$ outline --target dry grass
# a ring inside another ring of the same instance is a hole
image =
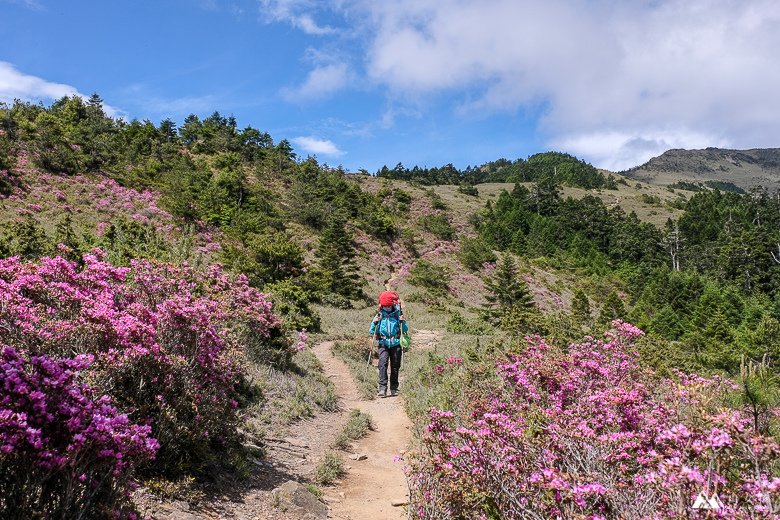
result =
[[[344,466],[344,463],[340,456],[332,452],[327,452],[320,463],[315,470],[314,480],[318,485],[327,486],[332,484],[339,479],[346,475],[346,470]]]
[[[267,366],[254,365],[247,369],[248,378],[259,388],[261,397],[257,403],[247,411],[247,429],[262,438],[269,431],[285,430],[296,421],[313,416],[320,411],[335,411],[338,406],[334,383],[324,375],[321,364],[312,352],[304,351],[295,354],[291,369],[283,371]]]
[[[351,442],[364,437],[373,429],[372,419],[370,415],[358,409],[352,409],[347,423],[335,439],[333,447],[340,450],[347,450],[351,448]]]

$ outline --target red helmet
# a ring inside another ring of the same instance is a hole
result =
[[[399,299],[399,295],[395,292],[389,291],[385,291],[380,294],[379,298],[379,302],[380,306],[385,307],[390,307],[398,303]]]

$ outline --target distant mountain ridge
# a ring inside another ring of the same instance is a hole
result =
[[[729,182],[745,190],[757,185],[763,186],[772,190],[780,187],[780,148],[773,148],[740,150],[713,148],[696,150],[671,149],[639,166],[620,173],[630,178],[656,185],[667,185],[682,181],[686,182],[703,183],[707,181]]]

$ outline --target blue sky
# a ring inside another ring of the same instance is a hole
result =
[[[502,157],[512,159],[551,149],[569,152],[602,167],[619,170],[636,165],[670,148],[701,148],[709,146],[741,148],[780,147],[780,3],[773,0],[525,0],[218,0],[108,1],[0,0],[0,102],[20,98],[48,102],[63,95],[99,93],[112,113],[125,118],[182,120],[191,112],[205,117],[215,110],[271,134],[276,141],[287,138],[300,156],[315,154],[322,163],[372,171],[401,162],[407,166],[476,165]]]

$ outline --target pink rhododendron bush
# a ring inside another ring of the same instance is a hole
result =
[[[109,513],[123,513],[124,493],[128,479],[135,467],[153,458],[159,444],[150,436],[150,426],[131,424],[126,414],[118,413],[108,396],[96,397],[90,387],[77,381],[79,374],[89,366],[92,357],[83,356],[69,360],[54,360],[47,356],[34,356],[27,360],[11,347],[4,347],[0,355],[0,518],[32,518],[43,512],[57,518],[94,517],[96,512]]]
[[[778,475],[778,443],[753,429],[753,421],[739,411],[723,407],[724,397],[735,388],[723,379],[680,375],[676,380],[662,379],[639,365],[631,340],[643,332],[617,320],[605,341],[591,339],[572,345],[564,353],[537,337],[529,338],[526,353],[497,365],[504,386],[502,395],[486,396],[470,403],[466,411],[432,410],[424,438],[424,454],[411,462],[412,511],[419,519],[472,518],[543,519],[550,518],[677,518],[713,516],[725,518],[751,518],[776,515],[780,509],[780,479]],[[697,497],[702,491],[707,499],[717,494],[724,507],[717,509],[693,509]],[[457,364],[446,370],[461,370]]]
[[[36,511],[70,518],[86,501],[112,503],[105,497],[119,496],[133,469],[140,466],[146,473],[174,475],[183,471],[197,471],[238,443],[238,404],[243,362],[251,358],[271,363],[285,363],[293,351],[265,295],[250,287],[244,277],[230,277],[217,266],[202,274],[188,268],[135,260],[130,267],[115,267],[104,261],[98,249],[77,264],[57,256],[29,264],[14,257],[0,260],[0,345],[3,367],[0,386],[0,506],[16,511]]]

